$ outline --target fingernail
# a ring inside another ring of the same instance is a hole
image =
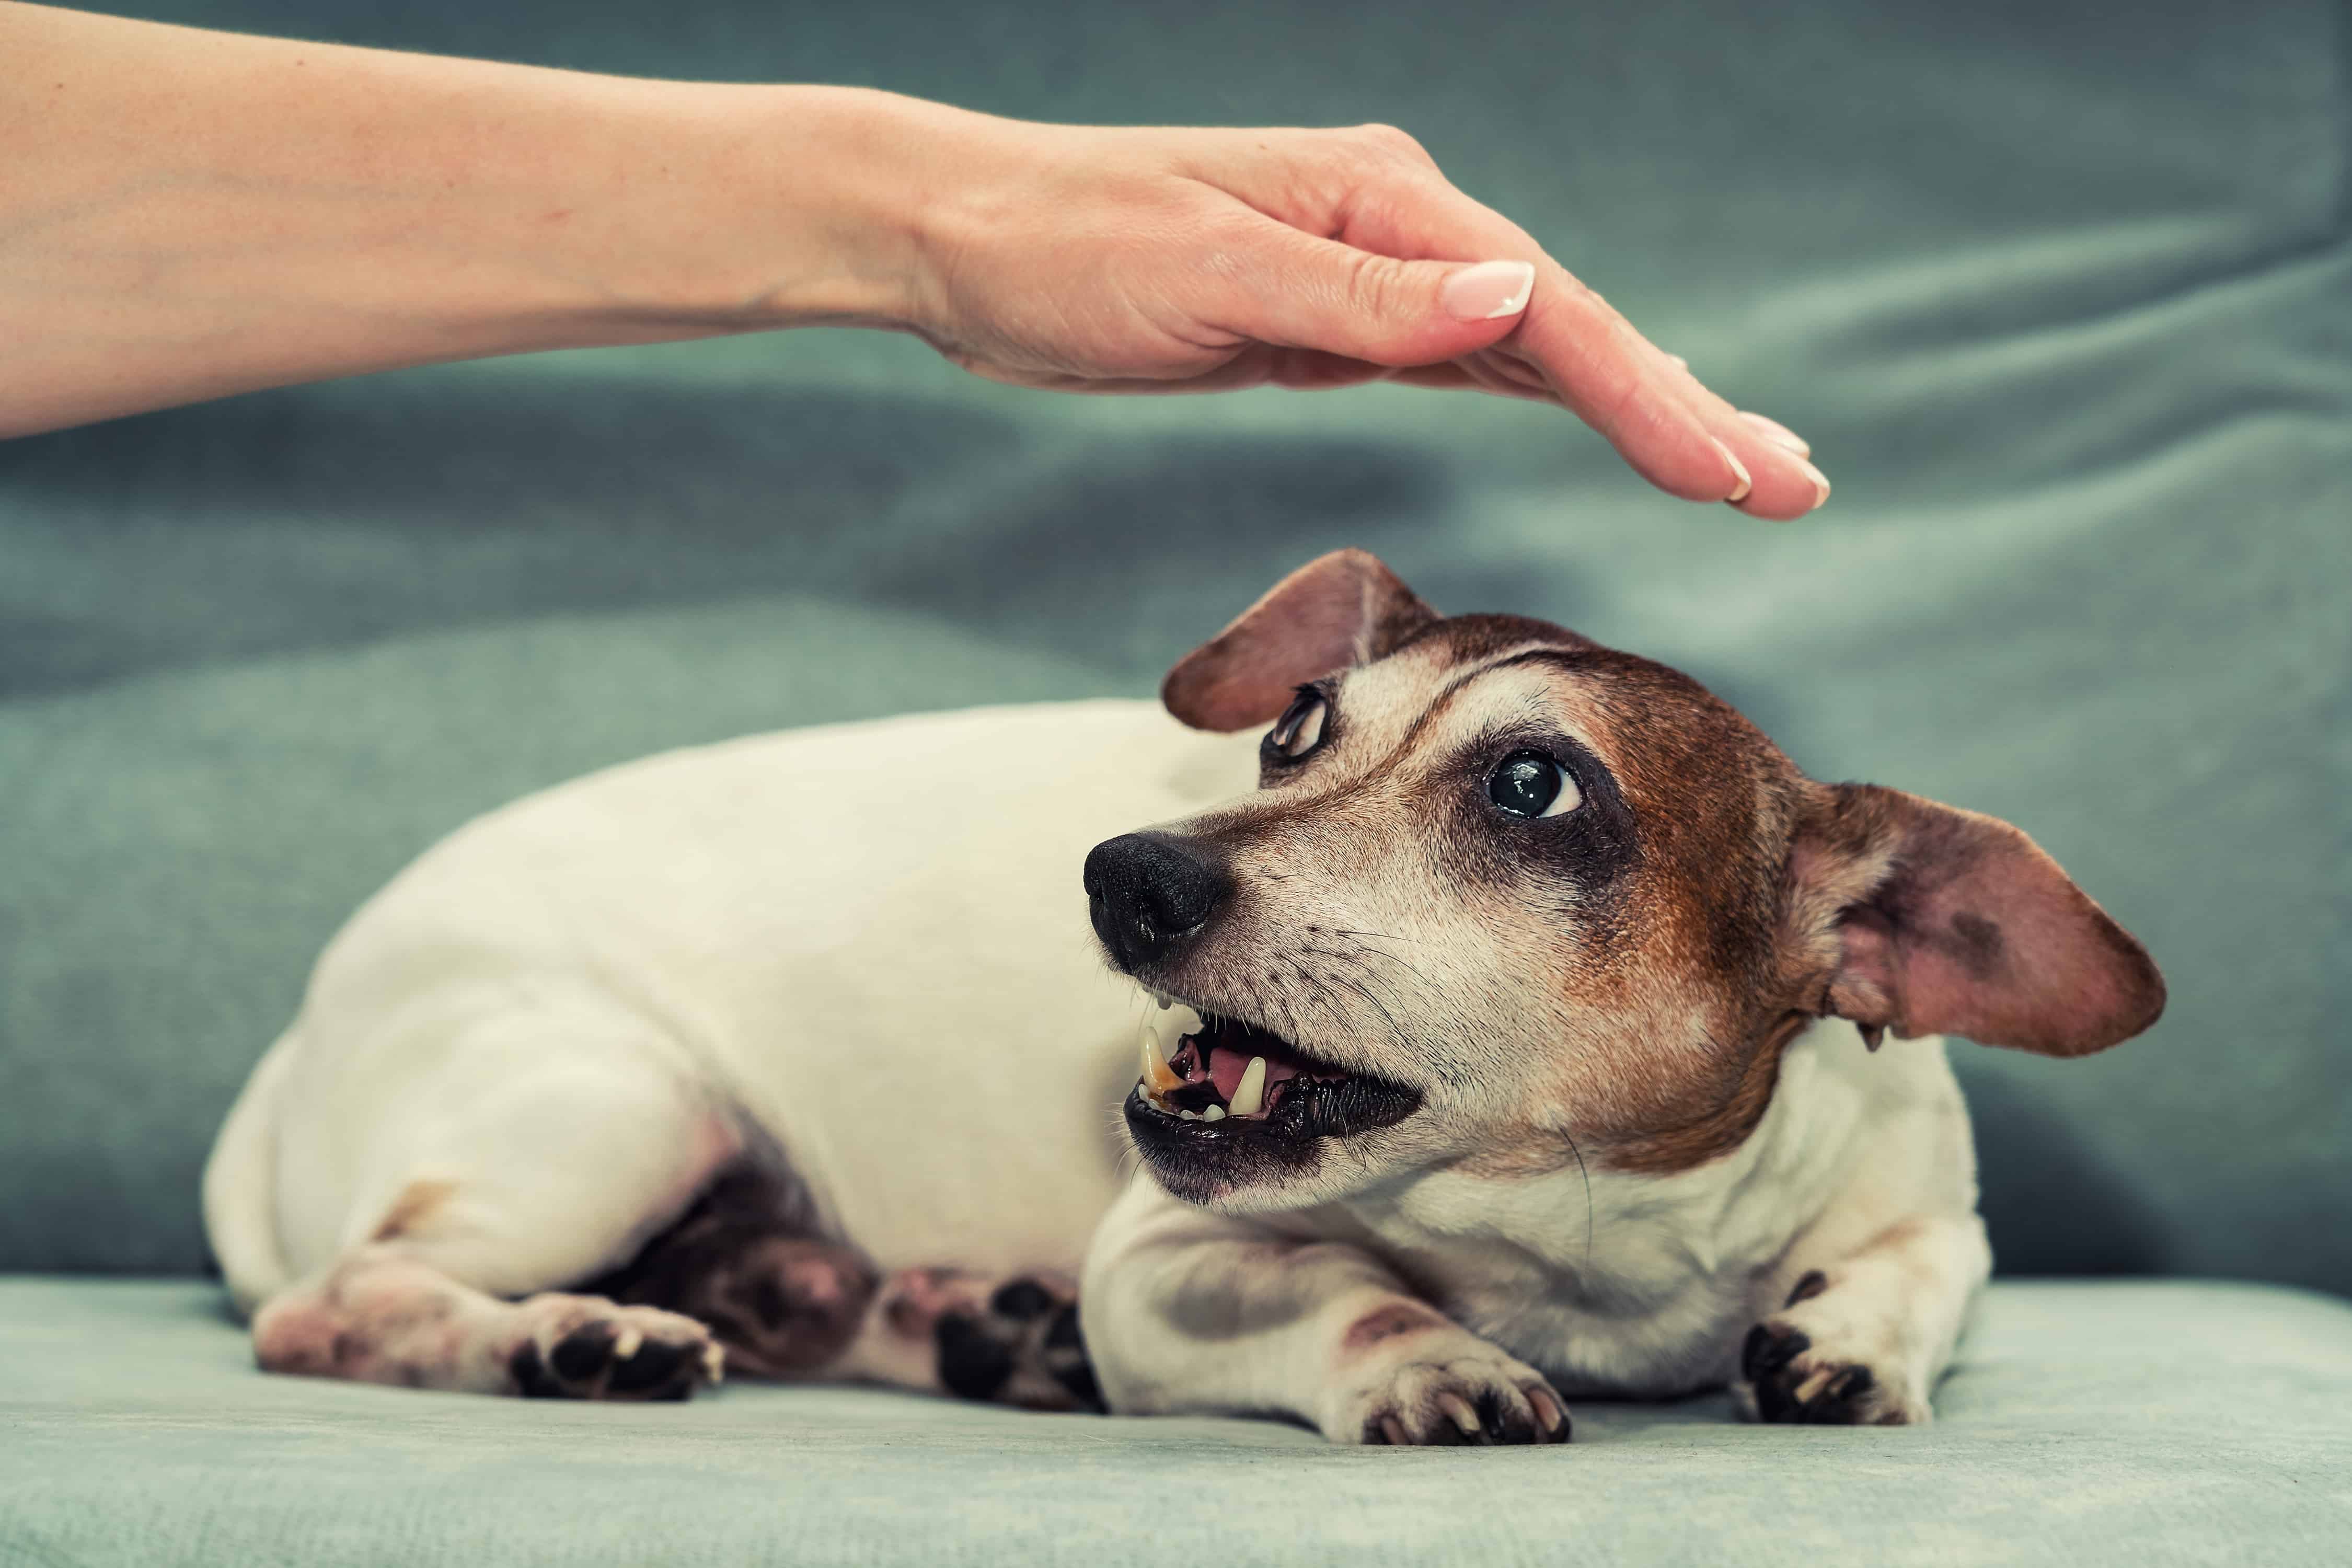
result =
[[[1534,265],[1522,261],[1492,261],[1466,267],[1447,278],[1441,289],[1441,305],[1456,321],[1472,321],[1493,320],[1517,314],[1525,309],[1531,294],[1535,274]]]
[[[1810,456],[1810,445],[1801,437],[1780,424],[1757,413],[1742,411],[1738,416],[1752,426],[1768,439],[1802,458]]]
[[[1736,488],[1724,499],[1729,502],[1736,502],[1745,498],[1753,487],[1749,472],[1727,445],[1719,439],[1713,439],[1715,447],[1732,469],[1737,479]]]
[[[1801,458],[1798,464],[1815,485],[1816,494],[1812,505],[1816,510],[1829,499],[1832,489],[1830,482],[1817,467]]]

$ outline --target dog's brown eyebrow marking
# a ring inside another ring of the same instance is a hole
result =
[[[1444,1325],[1444,1320],[1433,1310],[1411,1302],[1395,1301],[1376,1309],[1350,1324],[1341,1342],[1346,1351],[1360,1351],[1389,1339]]]
[[[1559,646],[1533,648],[1480,664],[1456,675],[1416,715],[1376,773],[1386,771],[1399,758],[1411,752],[1417,737],[1450,706],[1454,699],[1471,684],[1495,670],[1531,662],[1553,662],[1564,665],[1591,650]]]

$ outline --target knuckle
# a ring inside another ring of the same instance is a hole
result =
[[[1361,144],[1381,154],[1423,163],[1429,162],[1428,154],[1417,139],[1397,126],[1382,122],[1372,122],[1355,128],[1350,134],[1359,139]]]
[[[1391,258],[1369,253],[1357,253],[1349,262],[1344,285],[1346,302],[1353,310],[1372,317],[1382,317],[1406,303],[1407,282],[1404,266]]]

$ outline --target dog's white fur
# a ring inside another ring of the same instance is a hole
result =
[[[514,1294],[584,1278],[622,1260],[744,1144],[742,1122],[781,1145],[828,1230],[850,1237],[886,1270],[950,1263],[995,1274],[1034,1267],[1074,1273],[1121,1179],[1115,1108],[1135,1078],[1137,1026],[1151,1005],[1095,950],[1076,869],[1096,842],[1250,787],[1255,740],[1187,731],[1152,704],[1108,701],[971,710],[787,732],[656,756],[537,795],[473,823],[422,858],[361,910],[322,956],[300,1010],[227,1124],[205,1186],[207,1220],[233,1296],[248,1310],[363,1243],[412,1184],[436,1180],[500,1197],[451,1205],[410,1239],[496,1294]]]
[[[1919,1421],[1987,1266],[1967,1121],[1937,1038],[1895,1041],[1873,1054],[1847,1022],[1816,1022],[1787,1051],[1765,1120],[1735,1152],[1669,1176],[1564,1168],[1518,1177],[1441,1170],[1308,1207],[1223,1215],[1177,1203],[1145,1174],[1123,1180],[1114,1108],[1134,1081],[1137,1031],[1153,1005],[1101,963],[1076,884],[1090,845],[1251,789],[1257,740],[1186,731],[1154,704],[1097,702],[959,712],[788,733],[668,754],[589,777],[491,814],[428,853],[360,910],[322,957],[296,1021],[269,1052],[225,1128],[205,1180],[205,1219],[235,1300],[259,1319],[263,1357],[373,1312],[408,1383],[496,1391],[516,1343],[549,1344],[597,1307],[555,1292],[625,1259],[730,1161],[780,1152],[823,1225],[893,1273],[947,1264],[987,1277],[1083,1268],[1087,1343],[1114,1411],[1275,1413],[1308,1420],[1337,1441],[1438,1436],[1481,1395],[1589,1391],[1665,1395],[1738,1379],[1741,1335],[1761,1320],[1804,1334],[1807,1389],[1853,1365],[1876,1378],[1869,1419]],[[937,1387],[928,1359],[880,1324],[826,1371]],[[1452,1322],[1351,1344],[1349,1331],[1391,1302],[1433,1300]],[[678,1324],[640,1307],[614,1319],[626,1346]],[[1783,1310],[1794,1285],[1818,1269],[1828,1288]]]

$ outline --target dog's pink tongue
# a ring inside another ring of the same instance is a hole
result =
[[[1221,1100],[1230,1101],[1237,1089],[1251,1059],[1250,1054],[1233,1050],[1221,1045],[1210,1047],[1208,1065],[1209,1074]],[[1267,1060],[1265,1082],[1268,1089],[1275,1084],[1297,1075],[1297,1065],[1269,1057]]]

